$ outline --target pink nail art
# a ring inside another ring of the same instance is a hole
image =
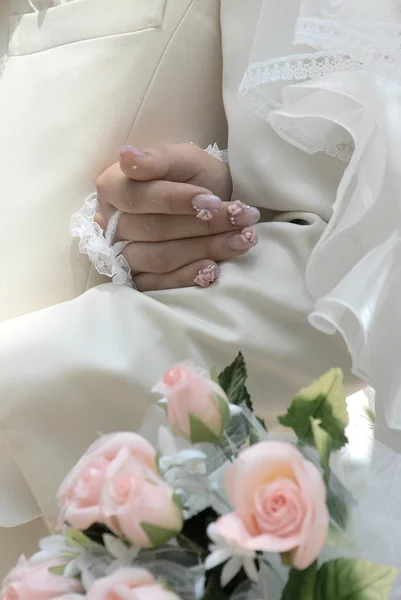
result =
[[[147,158],[146,154],[140,150],[129,145],[126,145],[122,147],[121,146],[120,153],[121,158],[124,154],[128,153],[132,155],[137,158]]]
[[[213,283],[214,283],[219,276],[220,275],[220,271],[217,265],[211,265],[199,271],[198,274],[194,280],[194,283],[199,286],[205,288],[209,287]]]
[[[247,226],[255,224],[259,221],[260,217],[260,213],[258,209],[245,204],[238,200],[230,204],[227,208],[229,215],[230,221],[233,226]]]
[[[245,209],[250,207],[238,200],[236,200],[228,206],[228,213],[234,217],[244,213]]]
[[[220,198],[214,195],[210,194],[199,194],[193,198],[192,203],[193,209],[198,213],[196,217],[204,221],[210,221],[214,216],[222,207],[222,202]]]
[[[199,209],[197,212],[197,218],[202,220],[204,221],[208,221],[212,220],[214,215],[212,211],[208,209]]]
[[[244,228],[241,233],[234,234],[228,238],[227,243],[230,248],[235,251],[239,251],[248,250],[255,246],[258,242],[258,238],[257,234],[255,230],[251,228]]]
[[[241,233],[246,239],[250,244],[254,245],[258,242],[258,238],[257,234],[255,230],[250,228],[245,228]]]

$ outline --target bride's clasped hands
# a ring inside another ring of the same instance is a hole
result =
[[[218,278],[220,262],[248,252],[257,242],[257,233],[251,226],[257,223],[260,217],[258,209],[250,206],[239,200],[231,201],[232,183],[228,165],[193,144],[158,145],[144,151],[125,145],[120,152],[120,162],[113,165],[97,178],[97,195],[99,207],[94,219],[102,229],[106,229],[110,219],[117,210],[121,212],[113,242],[129,242],[122,253],[130,266],[134,285],[140,291],[167,289],[196,285],[207,287]]]

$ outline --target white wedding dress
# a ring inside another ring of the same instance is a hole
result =
[[[108,284],[93,289],[74,300],[0,324],[0,430],[5,453],[12,458],[1,474],[0,527],[16,525],[42,514],[51,525],[57,516],[53,496],[62,477],[98,432],[137,427],[152,398],[149,389],[163,370],[174,362],[189,358],[207,366],[224,366],[241,348],[249,365],[250,387],[257,411],[272,425],[298,389],[332,366],[343,366],[350,392],[361,384],[351,376],[344,338],[352,356],[354,373],[376,387],[385,405],[390,426],[401,427],[396,362],[400,318],[393,297],[397,299],[398,205],[401,188],[397,158],[401,142],[399,90],[396,79],[399,10],[394,4],[364,0],[337,1],[249,0],[221,0],[224,69],[223,88],[229,131],[228,155],[234,183],[234,196],[271,211],[272,222],[258,224],[259,245],[250,255],[223,265],[221,280],[209,290],[185,289],[142,295],[131,289]],[[31,131],[40,137],[40,122]]]

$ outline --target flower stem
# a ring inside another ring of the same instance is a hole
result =
[[[190,549],[194,551],[199,555],[204,556],[206,553],[205,549],[196,542],[192,540],[182,533],[179,533],[176,537],[179,542],[180,542],[189,549]]]

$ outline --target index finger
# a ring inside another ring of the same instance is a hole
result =
[[[158,145],[144,150],[140,150],[129,145],[123,146],[120,150],[120,167],[124,174],[131,179],[136,181],[165,180],[179,182],[186,182],[209,167],[215,159],[209,155],[200,148],[190,143]]]

